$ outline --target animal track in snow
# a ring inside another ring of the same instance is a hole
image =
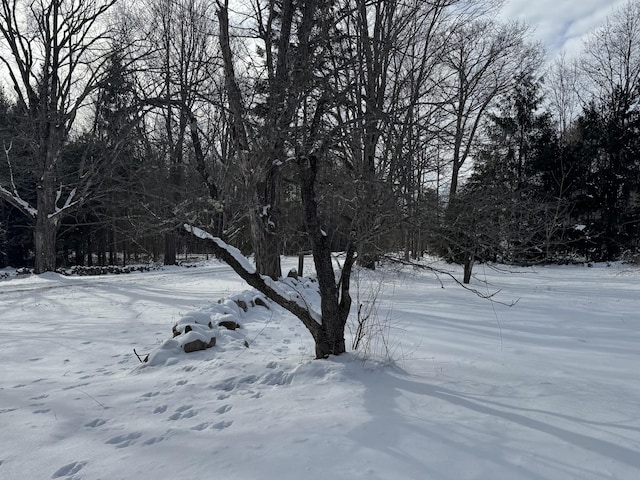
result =
[[[163,405],[156,407],[153,411],[154,414],[158,414],[163,413],[168,409],[167,405]]]
[[[256,385],[279,386],[292,384],[293,374],[284,370],[279,370],[276,362],[270,362],[266,367],[272,370],[261,376],[249,375],[242,377],[231,377],[211,387],[211,388],[225,392],[231,392],[239,388],[244,388],[244,393],[249,393],[254,394],[255,392],[246,388],[252,385]],[[220,401],[229,397],[229,393],[220,393],[217,397]]]
[[[68,464],[61,467],[53,474],[51,478],[55,479],[56,478],[66,477],[70,477],[81,470],[86,464],[86,462],[82,461],[80,462],[73,462]]]
[[[161,393],[158,391],[154,392],[149,392],[142,395],[141,397],[145,399],[151,398],[159,395]]]
[[[174,414],[169,417],[169,420],[175,420],[193,417],[197,415],[197,411],[193,410],[191,405],[184,405],[177,408]]]
[[[222,406],[215,410],[215,413],[222,414],[223,414],[231,410],[233,406],[226,404]]]
[[[143,442],[143,445],[152,445],[160,442],[165,440],[166,437],[162,436],[158,437],[152,437],[148,439]]]
[[[210,424],[211,423],[205,422],[204,422],[192,427],[191,426],[191,430],[198,431],[202,431],[208,428]]]
[[[84,426],[89,428],[93,428],[98,427],[104,425],[107,421],[103,419],[99,418],[97,418],[85,424]]]
[[[108,440],[104,443],[115,445],[117,449],[118,448],[122,448],[127,447],[134,443],[139,438],[143,435],[139,432],[134,432],[127,434],[123,435],[119,435]]]
[[[231,421],[222,421],[212,425],[211,428],[218,430],[222,430],[227,428],[231,426],[234,423]]]

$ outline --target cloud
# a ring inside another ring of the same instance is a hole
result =
[[[627,0],[579,0],[507,0],[501,13],[501,17],[505,20],[513,20],[517,19],[528,23],[534,30],[532,36],[534,40],[541,41],[547,49],[548,55],[552,58],[565,51],[568,56],[575,56],[581,51],[583,43],[589,34],[601,26],[614,9],[619,8],[627,2]]]

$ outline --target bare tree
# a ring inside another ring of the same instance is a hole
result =
[[[557,120],[559,129],[561,136],[566,135],[575,119],[579,113],[580,107],[580,98],[578,82],[579,76],[578,65],[574,62],[569,61],[564,54],[553,63],[547,75],[546,88],[547,94],[549,98],[548,102],[551,110]]]
[[[216,251],[242,278],[296,315],[309,330],[315,341],[317,359],[345,352],[344,330],[351,303],[349,292],[351,268],[355,258],[353,246],[349,246],[340,279],[336,282],[329,240],[322,227],[318,207],[316,185],[318,169],[332,140],[331,130],[326,123],[326,116],[333,99],[329,98],[324,71],[334,26],[330,2],[315,1],[297,2],[285,0],[281,3],[254,4],[259,32],[266,48],[264,112],[260,123],[250,122],[236,74],[230,38],[228,2],[218,4],[218,17],[220,21],[220,40],[226,75],[226,85],[235,136],[236,152],[246,182],[253,182],[252,200],[256,203],[252,212],[252,233],[256,256],[257,272],[252,269],[218,239],[212,239]],[[272,205],[260,204],[277,193],[278,184],[273,172],[285,155],[295,161],[301,195],[303,221],[312,247],[321,298],[321,312],[319,316],[301,301],[288,299],[278,291],[277,284],[270,279],[279,276],[279,262],[276,270],[258,262],[258,256],[266,244],[265,227],[273,234],[273,226],[269,225]]]
[[[76,172],[75,179],[66,184],[61,183],[61,163],[65,147],[76,123],[91,95],[100,84],[105,71],[106,54],[104,49],[109,30],[106,13],[116,0],[38,0],[31,2],[16,0],[1,0],[0,5],[0,33],[4,49],[9,53],[0,58],[17,98],[19,110],[26,120],[29,149],[34,161],[33,172],[37,198],[35,207],[25,201],[12,178],[2,180],[0,184],[0,197],[12,204],[34,221],[35,269],[38,273],[55,269],[56,264],[56,237],[62,214],[84,202],[94,171],[89,158],[83,158]],[[6,147],[5,152],[10,162],[10,149]]]
[[[252,248],[258,271],[273,278],[281,277],[280,255],[282,250],[282,239],[278,232],[280,207],[280,168],[287,156],[284,142],[295,114],[300,99],[298,93],[301,86],[295,83],[291,69],[297,67],[294,63],[296,35],[296,17],[298,5],[288,0],[281,2],[265,2],[258,0],[251,3],[255,31],[264,63],[257,66],[258,70],[254,79],[254,90],[242,92],[236,73],[236,56],[232,53],[227,0],[223,4],[219,2],[218,15],[220,26],[220,42],[225,74],[225,81],[235,147],[236,161],[242,173],[248,198],[247,214],[249,222]]]
[[[155,122],[156,130],[154,135],[162,153],[166,175],[164,182],[165,201],[163,216],[168,219],[164,235],[164,264],[176,263],[177,220],[169,221],[170,212],[178,213],[179,205],[190,202],[190,196],[184,194],[190,167],[192,163],[205,185],[206,190],[214,200],[218,199],[218,188],[207,167],[199,125],[199,110],[203,108],[204,102],[209,102],[215,68],[215,52],[213,10],[211,3],[200,0],[182,0],[176,1],[152,0],[134,7],[133,14],[138,20],[138,30],[134,34],[141,37],[141,41],[148,44],[148,51],[142,58],[145,72],[141,79],[140,105],[148,108],[147,117]],[[196,161],[188,161],[190,157]]]
[[[340,152],[349,168],[344,181],[355,185],[354,197],[348,202],[358,245],[359,263],[369,268],[375,268],[375,261],[385,250],[398,242],[399,231],[406,222],[401,210],[407,211],[407,201],[421,189],[428,145],[433,139],[430,129],[434,107],[430,97],[437,80],[437,66],[446,47],[446,30],[460,18],[452,12],[462,4],[459,0],[363,1],[344,1],[344,13],[338,27],[341,34],[333,57],[336,85],[341,85],[345,97],[335,119],[341,127]]]
[[[596,99],[604,105],[612,101],[612,97],[617,95],[623,101],[616,107],[621,115],[630,107],[630,103],[640,90],[640,2],[636,0],[631,0],[612,13],[606,20],[603,26],[594,32],[586,42],[584,54],[581,58],[579,67],[584,76],[582,88],[585,88],[592,98],[583,98],[587,102],[592,99]]]
[[[482,122],[490,111],[490,107],[497,98],[511,89],[519,77],[530,75],[540,65],[541,57],[539,46],[526,43],[527,27],[520,23],[499,24],[492,20],[481,19],[461,25],[451,33],[452,38],[448,52],[443,61],[443,66],[449,73],[441,84],[445,88],[442,92],[443,104],[450,123],[442,130],[449,139],[448,143],[452,146],[451,161],[451,180],[448,197],[453,198],[457,191],[461,169],[470,157],[476,142]]]

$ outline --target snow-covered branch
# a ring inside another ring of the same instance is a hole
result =
[[[292,295],[283,289],[278,282],[258,274],[255,267],[239,250],[220,239],[203,230],[188,224],[184,224],[185,230],[201,239],[209,241],[216,255],[227,264],[244,280],[251,286],[255,288],[270,299],[298,317],[314,336],[318,331],[322,322],[321,316],[311,308],[299,294]]]
[[[12,142],[8,146],[3,143],[3,147],[8,167],[11,186],[11,190],[9,190],[0,184],[0,197],[18,209],[26,216],[31,219],[35,219],[37,215],[37,210],[33,207],[19,195],[15,182],[12,166],[9,155],[12,148]]]
[[[62,184],[56,193],[56,204],[55,211],[49,215],[49,219],[59,215],[64,212],[73,207],[79,204],[79,200],[74,201],[77,192],[77,188],[73,188],[70,192],[66,199],[64,204],[59,208],[58,203],[62,196]]]

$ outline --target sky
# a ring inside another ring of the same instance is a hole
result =
[[[506,0],[502,12],[503,18],[524,20],[534,29],[533,38],[542,42],[546,49],[550,58],[553,58],[565,51],[568,56],[574,56],[581,51],[584,39],[592,32],[604,23],[607,16],[611,14],[613,10],[625,4],[628,0]]]

